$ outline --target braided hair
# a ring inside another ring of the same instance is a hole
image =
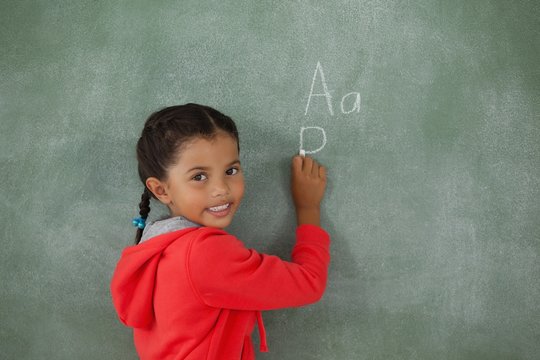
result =
[[[141,201],[139,204],[139,209],[140,209],[139,213],[142,219],[146,220],[151,209],[150,206],[151,193],[145,186],[145,189],[141,197]],[[138,227],[137,229],[136,240],[136,244],[138,244],[139,243],[142,236],[143,230],[143,228]]]
[[[210,107],[193,103],[173,106],[164,108],[151,114],[146,121],[141,135],[136,146],[139,178],[145,187],[139,205],[139,213],[144,223],[151,209],[150,204],[151,198],[158,199],[146,186],[146,180],[150,177],[155,177],[161,181],[167,180],[169,168],[175,165],[178,153],[186,143],[195,138],[199,137],[211,139],[217,135],[218,131],[226,132],[236,140],[240,152],[238,131],[234,122],[231,118]],[[140,243],[144,226],[138,227],[135,239],[135,244]]]

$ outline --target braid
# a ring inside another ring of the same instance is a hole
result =
[[[139,213],[144,220],[146,220],[151,209],[150,206],[150,202],[151,196],[149,191],[145,186],[145,189],[141,197],[141,201],[139,204],[140,211]],[[138,228],[137,231],[135,239],[135,244],[139,243],[142,237],[143,229]]]

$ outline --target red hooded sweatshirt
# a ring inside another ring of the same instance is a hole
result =
[[[262,310],[301,306],[315,302],[322,297],[326,284],[329,261],[329,236],[322,228],[311,225],[300,225],[296,231],[296,243],[292,252],[292,262],[283,261],[278,257],[259,253],[244,246],[237,238],[219,229],[204,227],[193,227],[160,234],[138,245],[127,247],[123,252],[112,277],[111,288],[113,302],[121,321],[126,325],[134,328],[134,340],[136,349],[141,359],[240,360],[255,359],[251,335],[257,321],[261,342],[261,351],[267,351],[266,338],[261,315]]]

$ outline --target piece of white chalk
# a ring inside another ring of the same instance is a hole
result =
[[[305,153],[306,154],[305,150],[301,149],[299,152],[299,155],[303,157],[305,157]]]

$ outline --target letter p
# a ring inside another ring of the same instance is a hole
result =
[[[300,149],[298,150],[304,150],[306,154],[313,154],[318,152],[322,150],[325,146],[327,141],[326,134],[323,128],[319,127],[301,127],[300,138]],[[311,130],[309,129],[317,130],[321,132],[322,134],[322,145],[318,148],[314,150],[308,150],[304,149],[304,132],[307,130]]]

